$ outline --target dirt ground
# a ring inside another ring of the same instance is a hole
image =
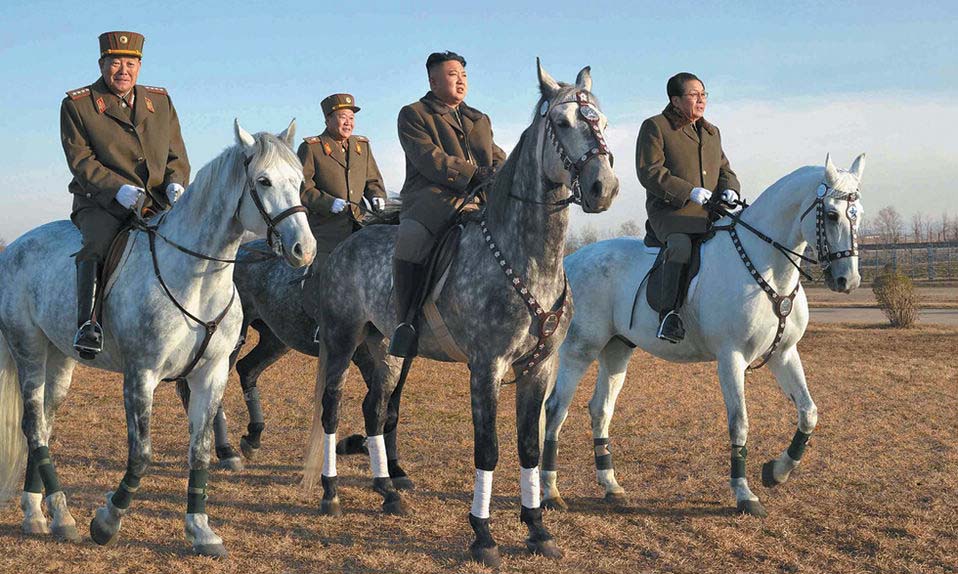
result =
[[[571,508],[566,513],[547,512],[546,522],[566,555],[559,563],[528,555],[524,548],[525,527],[520,523],[513,388],[502,388],[499,424],[501,455],[494,486],[492,527],[503,554],[502,572],[604,572],[956,572],[958,562],[958,329],[925,326],[908,331],[863,327],[813,325],[800,346],[821,419],[802,464],[788,483],[772,490],[761,487],[760,466],[786,448],[797,423],[795,413],[766,370],[751,374],[746,388],[750,418],[748,478],[770,513],[767,519],[737,516],[728,486],[728,444],[725,413],[713,365],[672,365],[636,352],[611,430],[617,473],[630,498],[621,507],[605,504],[594,479],[587,403],[596,369],[586,376],[561,437],[559,457],[560,487]],[[156,390],[153,441],[155,464],[124,522],[119,544],[100,549],[87,537],[77,545],[20,535],[21,513],[12,502],[0,509],[1,573],[368,572],[487,572],[467,559],[471,533],[467,520],[473,477],[471,420],[465,367],[419,361],[406,386],[400,440],[405,467],[418,486],[407,498],[415,512],[407,518],[382,515],[379,496],[371,491],[366,458],[339,457],[343,517],[318,516],[318,494],[304,494],[297,485],[311,410],[314,359],[290,354],[260,379],[267,425],[262,454],[242,472],[212,474],[208,511],[232,555],[224,561],[193,557],[182,533],[186,483],[187,422],[171,385]],[[106,492],[116,486],[125,469],[126,437],[119,376],[78,368],[69,399],[60,412],[51,450],[82,533]],[[347,384],[341,435],[361,430],[362,382],[354,373]],[[235,442],[245,426],[245,411],[235,376],[225,398]]]

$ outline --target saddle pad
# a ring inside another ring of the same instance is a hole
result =
[[[100,273],[99,283],[102,287],[96,294],[95,306],[97,310],[97,315],[102,322],[101,308],[116,281],[119,271],[128,259],[135,241],[129,242],[132,229],[128,227],[121,230],[114,239],[109,250]]]

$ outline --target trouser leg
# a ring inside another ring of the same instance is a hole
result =
[[[393,265],[393,278],[398,324],[390,343],[389,353],[395,356],[404,357],[416,357],[418,338],[416,316],[425,285],[428,258],[435,244],[435,238],[427,228],[415,220],[407,219],[402,221],[399,227]]]
[[[661,282],[660,287],[665,308],[660,313],[660,325],[657,337],[675,343],[681,341],[684,337],[684,326],[680,317],[676,311],[682,306],[682,283],[691,255],[691,239],[687,234],[673,233],[666,238],[665,256],[660,274]]]

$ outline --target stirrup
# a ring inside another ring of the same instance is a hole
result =
[[[657,332],[657,338],[667,341],[674,344],[681,342],[684,338],[685,333],[681,318],[675,310],[671,310],[663,318]]]
[[[80,326],[75,336],[73,344],[74,348],[78,353],[80,357],[87,360],[91,360],[95,358],[96,354],[102,351],[102,343],[103,333],[100,325],[92,321],[88,320]]]
[[[409,323],[404,322],[397,326],[390,343],[388,353],[391,355],[404,358],[413,357],[417,356],[418,346],[418,334],[413,326]]]

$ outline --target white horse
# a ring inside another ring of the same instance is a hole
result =
[[[763,482],[767,487],[784,482],[798,464],[806,443],[817,422],[817,408],[810,395],[796,345],[807,329],[808,309],[797,266],[789,260],[804,252],[808,243],[816,247],[829,289],[849,293],[860,284],[855,234],[862,210],[859,198],[864,159],[861,154],[848,171],[837,170],[827,157],[825,167],[803,167],[777,181],[743,212],[732,231],[720,231],[701,247],[701,268],[680,311],[687,330],[684,342],[673,344],[656,338],[658,315],[646,302],[646,276],[655,258],[639,239],[619,238],[586,246],[564,259],[576,309],[569,332],[560,350],[560,367],[555,389],[547,401],[546,439],[543,457],[544,507],[563,509],[567,507],[557,488],[555,462],[559,434],[579,381],[593,360],[599,360],[598,380],[590,404],[597,479],[611,500],[625,494],[616,480],[608,446],[611,417],[635,345],[670,362],[715,362],[726,408],[731,445],[731,485],[739,512],[762,516],[766,514],[758,498],[751,492],[744,474],[748,426],[744,390],[746,370],[755,360],[766,361],[782,390],[798,409],[798,429],[788,449],[763,467]],[[727,216],[716,224],[720,227],[734,222]],[[766,235],[765,239],[748,230],[748,226]]]
[[[209,526],[205,506],[212,422],[228,378],[230,354],[238,338],[243,314],[232,283],[233,267],[230,263],[245,231],[274,238],[289,264],[303,267],[312,261],[316,248],[298,195],[303,176],[300,162],[291,149],[295,128],[294,122],[279,136],[263,133],[252,136],[235,123],[236,144],[203,168],[174,208],[157,218],[155,235],[134,231],[104,303],[104,350],[92,361],[81,361],[91,366],[122,373],[129,447],[127,471],[115,493],[110,493],[90,524],[91,535],[98,544],[112,543],[151,460],[150,422],[154,390],[161,381],[186,378],[192,394],[188,407],[190,436],[188,504],[185,519],[185,533],[197,554],[225,556],[223,541]],[[51,532],[60,539],[80,539],[47,449],[55,411],[66,395],[77,359],[73,346],[75,286],[72,254],[80,248],[80,233],[69,221],[57,221],[27,232],[0,254],[0,480],[0,495],[8,499],[15,493],[25,457],[27,472],[20,503],[25,515],[22,529],[31,535]],[[52,522],[49,528],[41,506],[43,488]],[[29,453],[22,447],[25,434]]]

